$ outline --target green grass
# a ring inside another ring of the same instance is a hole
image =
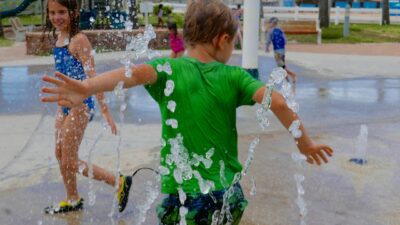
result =
[[[41,21],[42,17],[41,15],[20,15],[22,16],[18,16],[21,22],[24,26],[31,25],[41,25]],[[3,26],[9,26],[11,25],[9,19],[10,18],[6,18],[2,19]]]
[[[332,25],[328,28],[324,28],[322,31],[322,42],[325,43],[373,43],[394,42],[398,42],[400,39],[400,25],[388,25],[384,26],[372,24],[351,24],[350,29],[350,35],[344,39],[343,34],[343,23],[338,25]],[[290,42],[294,42],[303,43],[316,43],[316,35],[287,35]]]
[[[175,22],[177,23],[178,28],[182,28],[183,27],[184,19],[184,15],[179,13],[172,13],[171,15],[171,19]],[[156,26],[158,22],[158,19],[156,15],[152,14],[150,14],[148,20],[151,25]],[[144,25],[144,17],[140,14],[138,17],[139,21],[139,25]],[[167,26],[167,24],[168,18],[165,16],[163,17],[164,25]]]
[[[13,46],[11,45],[15,42],[14,41],[6,39],[2,37],[0,37],[0,47],[6,47]]]

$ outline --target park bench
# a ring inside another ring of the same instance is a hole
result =
[[[317,44],[321,44],[321,34],[322,32],[319,26],[319,24],[318,20],[305,21],[301,21],[292,20],[288,21],[279,21],[279,27],[283,30],[285,34],[294,34],[301,35],[316,34],[317,36]],[[266,22],[265,26],[268,27],[268,21],[270,20],[265,20]]]
[[[27,31],[27,28],[24,27],[21,23],[21,22],[18,17],[11,17],[10,20],[10,24],[11,22],[12,29],[15,34],[15,40],[21,42],[25,41],[25,35]]]

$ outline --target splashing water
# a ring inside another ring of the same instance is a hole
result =
[[[300,129],[299,129],[301,124],[300,120],[295,120],[295,122],[294,120],[288,129],[290,133],[291,131],[292,136],[297,139],[298,137],[299,139],[302,135],[302,133]]]
[[[176,106],[176,102],[172,100],[171,100],[169,101],[168,102],[167,107],[170,111],[174,113],[175,111]]]
[[[256,183],[255,178],[253,175],[251,178],[252,187],[249,194],[252,196],[256,195]]]
[[[171,95],[173,93],[175,86],[174,82],[171,80],[167,80],[165,89],[164,90],[165,97],[166,95],[167,97]]]
[[[148,54],[147,56],[149,60],[150,58],[150,60],[157,57],[161,57],[162,55],[160,52],[152,49],[150,49],[148,50]]]
[[[303,186],[302,187],[302,182],[303,182],[305,178],[304,175],[298,174],[296,174],[295,173],[294,178],[296,182],[297,190],[299,195],[304,195],[305,192]]]
[[[366,155],[368,140],[368,127],[364,124],[360,126],[360,133],[357,139],[356,150],[356,156],[355,158],[351,158],[350,161],[359,165],[362,165],[367,163]]]
[[[119,82],[115,88],[114,91],[116,98],[122,102],[120,108],[119,116],[120,118],[120,126],[118,134],[118,141],[116,149],[117,155],[116,166],[115,177],[115,181],[114,192],[117,192],[119,187],[120,177],[120,151],[122,139],[122,133],[124,121],[124,113],[126,108],[125,95],[126,91],[123,88],[124,82]],[[108,216],[111,217],[113,216],[116,210],[117,206],[117,196],[115,196],[112,203],[111,210]]]
[[[299,109],[299,105],[298,104],[295,100],[293,91],[290,83],[286,80],[287,74],[286,70],[282,68],[274,68],[272,72],[269,80],[268,85],[281,85],[280,93],[284,96],[285,99],[288,106],[293,112],[298,113]]]
[[[157,67],[156,68],[158,72],[164,72],[168,74],[168,75],[172,75],[172,71],[171,66],[169,62],[167,62],[163,65],[159,65],[161,64],[157,65]]]
[[[185,219],[187,212],[188,214],[188,209],[186,207],[182,206],[181,206],[179,210],[180,218],[181,218],[180,221],[179,225],[184,225],[188,224],[186,222],[186,217]]]
[[[145,202],[141,204],[137,204],[136,207],[138,209],[139,213],[138,218],[138,222],[137,224],[139,225],[145,222],[147,213],[153,203],[157,198],[159,194],[159,189],[158,180],[155,185],[153,182],[149,181],[147,181],[146,184],[147,188],[145,188],[145,192],[143,193],[142,193],[145,197]],[[159,176],[157,176],[157,177],[159,181]]]
[[[300,168],[304,167],[305,162],[307,158],[303,154],[294,152],[291,156],[293,161],[299,165],[299,167],[302,167]]]
[[[304,175],[296,173],[295,175],[294,173],[294,179],[296,183],[297,191],[297,197],[295,201],[299,209],[299,214],[301,218],[300,221],[300,225],[306,225],[305,220],[304,222],[305,216],[306,216],[308,211],[307,209],[307,205],[303,197],[305,193],[305,191],[302,184],[303,183],[305,179]],[[292,158],[294,162],[298,164],[300,168],[303,168],[306,160],[306,158],[303,154],[297,153],[292,153]]]
[[[293,112],[298,113],[299,109],[299,105],[295,100],[294,94],[291,85],[287,80],[287,72],[282,68],[275,68],[270,75],[269,81],[266,85],[266,91],[264,95],[261,107],[257,111],[257,119],[263,131],[269,125],[269,121],[267,117],[267,112],[271,104],[271,96],[273,89],[277,86],[281,88],[278,91],[282,94],[285,99],[288,106]],[[304,176],[299,174],[295,174],[294,177],[296,184],[298,196],[296,202],[300,210],[301,219],[300,224],[305,225],[304,218],[306,216],[307,212],[306,204],[303,198],[304,193],[304,189],[302,183],[304,180]],[[297,139],[301,137],[302,133],[300,129],[301,122],[300,120],[296,120],[291,123],[288,129],[292,136]],[[301,167],[303,167],[305,162],[306,158],[305,156],[299,153],[292,153],[292,159]]]
[[[184,205],[185,202],[187,197],[186,194],[181,187],[179,189],[178,187],[178,192],[181,205]]]
[[[267,84],[266,87],[266,91],[265,91],[261,105],[259,107],[256,112],[257,120],[263,132],[264,131],[265,131],[270,124],[268,117],[268,111],[270,108],[272,101],[271,96],[274,89],[272,85],[271,84]]]
[[[148,46],[151,40],[156,39],[156,34],[153,27],[151,25],[147,25],[143,33],[140,33],[133,37],[127,37],[127,44],[125,48],[125,52],[121,61],[125,68],[125,77],[132,77],[132,73],[131,66],[134,64],[131,62],[131,58],[137,59],[141,56],[147,54],[147,57],[150,59],[161,56],[161,54],[157,51],[151,50]],[[125,30],[129,32],[133,30],[133,23],[129,20],[124,21]],[[125,20],[121,16],[121,21]]]
[[[256,147],[259,143],[260,139],[261,138],[257,137],[251,142],[249,149],[249,153],[247,158],[245,162],[244,169],[242,170],[242,174],[244,177],[247,173],[251,163],[253,161],[254,157],[254,152]]]
[[[124,82],[122,81],[120,81],[116,86],[113,92],[114,92],[114,94],[117,98],[118,100],[123,101],[125,97],[125,91],[123,87],[124,86]]]
[[[178,127],[178,121],[175,119],[167,119],[166,121],[166,125],[170,126],[174,129],[177,129]]]
[[[220,178],[222,186],[226,189],[227,187],[228,189],[229,184],[227,180],[226,181],[225,169],[225,165],[223,160],[221,160],[219,161],[220,165]]]
[[[96,138],[94,142],[89,150],[87,164],[86,166],[83,162],[79,167],[79,170],[82,175],[85,169],[89,170],[88,171],[88,175],[89,181],[88,180],[89,186],[88,190],[89,205],[92,206],[95,204],[96,200],[96,193],[94,187],[93,176],[94,178],[93,171],[92,157],[95,147],[101,138],[103,137],[105,128],[100,133]],[[87,165],[87,169],[86,167]]]
[[[162,175],[166,175],[170,174],[170,173],[169,169],[163,166],[159,166],[159,173]]]
[[[146,25],[144,32],[142,33],[137,34],[135,37],[131,38],[126,47],[127,51],[134,51],[135,58],[145,54],[149,54],[149,49],[148,44],[149,46],[150,41],[156,38],[156,34],[152,25]],[[154,53],[150,53],[153,54],[154,56]],[[128,29],[130,28],[129,26]]]

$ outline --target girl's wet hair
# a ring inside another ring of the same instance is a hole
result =
[[[67,8],[68,10],[70,21],[70,28],[69,37],[70,39],[74,36],[80,32],[79,26],[80,16],[79,11],[80,13],[78,1],[76,0],[48,0],[48,2],[53,1]],[[49,36],[51,32],[52,34],[54,39],[56,39],[56,30],[53,26],[49,18],[49,11],[48,6],[47,4],[46,11],[46,27],[45,25],[44,33],[49,32]]]
[[[177,24],[175,22],[172,22],[168,23],[168,29],[174,31],[175,37],[178,35]]]
[[[192,47],[198,44],[212,43],[213,39],[223,34],[227,34],[233,39],[237,31],[238,23],[234,16],[232,12],[222,1],[218,0],[193,0],[191,4],[189,5],[186,13],[183,32],[184,38],[186,43]]]

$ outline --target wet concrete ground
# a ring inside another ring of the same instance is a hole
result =
[[[300,115],[312,137],[317,141],[331,145],[335,150],[335,156],[329,164],[322,167],[308,166],[302,169],[292,162],[290,156],[296,149],[291,137],[273,117],[271,127],[262,134],[255,120],[255,107],[243,107],[238,110],[238,121],[240,156],[243,162],[246,158],[249,144],[257,134],[261,134],[261,141],[256,151],[256,156],[249,173],[243,180],[242,184],[250,203],[245,215],[243,224],[291,225],[299,224],[298,210],[294,201],[297,196],[293,174],[302,172],[305,176],[305,196],[309,211],[305,221],[313,225],[393,225],[400,224],[400,197],[396,192],[400,187],[399,167],[400,127],[400,79],[392,78],[335,79],[319,78],[312,68],[305,68],[289,64],[299,75],[296,98],[300,106]],[[0,224],[138,224],[140,214],[137,206],[143,205],[144,191],[150,187],[145,182],[152,175],[144,173],[134,179],[135,184],[127,211],[117,217],[108,217],[112,200],[112,188],[100,183],[94,183],[97,198],[93,207],[88,204],[89,180],[82,178],[79,182],[80,193],[86,200],[86,209],[80,213],[63,216],[46,216],[41,212],[44,207],[63,198],[64,192],[53,152],[53,129],[55,105],[44,105],[39,102],[40,75],[46,71],[52,74],[52,66],[31,66],[27,67],[0,67],[0,150],[2,154],[0,161]],[[122,172],[127,173],[142,165],[156,166],[160,132],[158,108],[143,88],[129,89],[128,107],[122,132],[122,153],[121,166]],[[95,150],[93,162],[115,171],[116,145],[119,139],[101,131],[100,115],[88,127],[80,152],[84,159],[89,151],[93,146]],[[356,140],[362,123],[369,127],[368,158],[369,162],[365,167],[348,163],[348,159],[354,156]],[[266,76],[274,66],[274,61],[268,57],[260,57],[261,80],[266,80]],[[119,66],[117,62],[97,63],[99,72]],[[118,104],[110,96],[110,104],[114,117],[118,122]],[[144,224],[156,224],[153,204]],[[252,175],[256,178],[257,192],[255,196],[249,196]],[[230,63],[239,65],[240,57],[234,56]],[[105,135],[99,141],[95,141],[99,135]]]

